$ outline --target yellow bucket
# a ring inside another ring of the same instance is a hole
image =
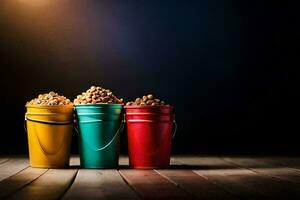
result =
[[[68,166],[69,162],[71,142],[73,127],[73,105],[53,106],[35,106],[27,105],[27,111],[25,115],[25,125],[27,130],[29,151],[30,167],[48,168],[64,168]]]

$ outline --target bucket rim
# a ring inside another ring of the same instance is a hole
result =
[[[133,105],[135,106],[130,105],[128,106],[124,106],[124,108],[130,109],[130,108],[134,109],[141,108],[147,108],[145,109],[152,108],[169,108],[173,109],[174,107],[170,105],[158,105],[154,106],[148,105]]]
[[[97,103],[95,104],[74,104],[74,107],[118,107],[122,108],[123,106],[123,104],[115,104],[101,103]]]
[[[60,107],[72,107],[73,109],[74,105],[72,102],[71,104],[65,105],[32,105],[26,104],[25,107],[28,108],[52,108],[57,107],[55,108]]]

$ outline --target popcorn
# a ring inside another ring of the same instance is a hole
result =
[[[75,100],[74,98],[74,104],[99,104],[103,103],[108,104],[123,104],[123,99],[118,99],[111,91],[111,90],[100,87],[92,86],[85,92],[83,92],[80,96],[79,94]]]
[[[140,98],[136,98],[135,101],[131,101],[126,103],[126,106],[159,106],[166,105],[165,102],[157,98],[155,98],[153,94],[147,94],[149,95],[144,95],[144,96]]]
[[[29,102],[26,103],[26,105],[44,105],[53,106],[68,105],[72,104],[70,100],[63,96],[56,93],[52,91],[51,92],[43,94],[38,95],[38,98],[33,99]]]

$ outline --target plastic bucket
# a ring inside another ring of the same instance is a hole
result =
[[[171,145],[173,128],[173,124],[175,121],[173,111],[173,107],[169,106],[125,106],[126,116],[125,118],[126,120],[128,139],[128,143],[129,163],[131,168],[142,169],[165,168],[169,167],[171,150]]]
[[[119,155],[120,137],[120,133],[123,127],[122,118],[122,110],[123,106],[119,104],[88,104],[86,105],[76,105],[75,108],[77,116],[77,120],[79,136],[79,141],[80,163],[82,168],[117,168],[118,166]]]
[[[70,150],[73,127],[73,105],[63,106],[27,106],[27,111],[25,115],[25,128],[27,129],[29,152],[30,167],[51,168],[66,168],[69,164]]]

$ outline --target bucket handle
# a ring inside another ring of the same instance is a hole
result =
[[[176,135],[178,127],[177,123],[175,119],[175,113],[173,116],[174,119],[173,120],[174,128],[172,136],[172,139],[174,139]],[[152,120],[143,120],[143,122],[152,122]],[[124,121],[125,123],[125,119],[124,117]],[[137,121],[142,121],[140,120],[139,120]],[[132,119],[131,121],[133,121]]]
[[[124,127],[124,121],[122,120],[120,125],[114,136],[112,138],[107,144],[100,148],[94,149],[91,150],[95,151],[101,151],[107,148],[115,139],[123,129]],[[78,131],[77,125],[74,126],[77,133],[79,133],[79,129]],[[87,145],[89,148],[89,144],[87,142],[86,143],[84,139],[82,139]],[[95,120],[92,122],[96,122],[101,121],[103,120]],[[76,121],[73,122],[76,124]]]
[[[68,125],[73,123],[73,121],[57,122],[59,121],[48,121],[33,119],[26,116],[25,117],[25,122],[26,120],[30,121],[40,123],[52,125]]]
[[[39,120],[32,119],[27,117],[27,116],[25,113],[24,126],[25,132],[28,133],[27,126],[27,125],[26,121],[30,121],[34,122],[47,124],[52,125],[68,125],[73,123],[72,121],[62,122],[47,121]],[[39,137],[35,134],[36,137],[39,144],[39,146],[43,153],[47,155],[54,155],[62,148],[63,144],[63,143],[65,140],[65,134],[64,137],[60,145],[59,146],[58,150],[54,153],[50,153],[46,151],[40,141]]]

